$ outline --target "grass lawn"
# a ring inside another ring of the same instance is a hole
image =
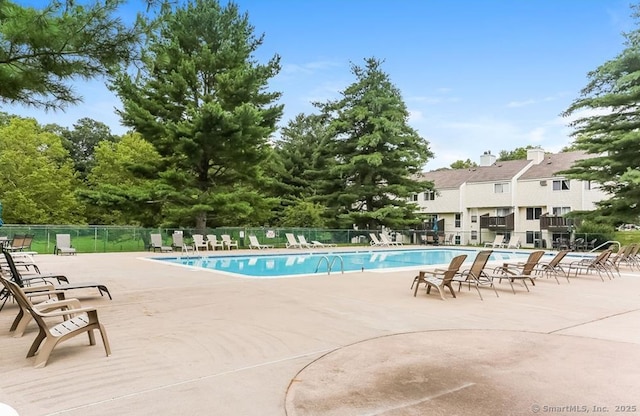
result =
[[[635,230],[631,231],[615,231],[615,240],[620,242],[622,246],[628,245],[632,243],[640,243],[640,230]]]

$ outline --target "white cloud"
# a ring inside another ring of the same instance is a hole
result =
[[[539,146],[546,151],[557,152],[570,143],[569,130],[564,126],[558,125],[553,118],[547,122],[538,123],[531,126],[517,120],[508,120],[495,117],[482,116],[465,119],[449,118],[440,116],[434,117],[425,112],[422,117],[413,119],[412,124],[422,136],[427,138],[436,157],[427,164],[426,169],[430,170],[448,166],[455,161],[469,159],[479,164],[480,155],[488,150],[497,155],[501,150],[512,150],[519,147],[534,146]]]
[[[342,64],[336,62],[325,60],[318,61],[308,62],[303,64],[287,63],[283,64],[281,74],[288,75],[302,74],[309,75],[313,74],[319,71],[327,70],[343,66]]]
[[[528,106],[557,100],[559,96],[548,96],[550,97],[545,97],[541,99],[529,99],[521,101],[512,101],[507,104],[508,109],[509,108],[516,108]]]

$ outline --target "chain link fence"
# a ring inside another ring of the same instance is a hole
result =
[[[85,226],[63,225],[16,225],[6,224],[0,228],[0,236],[10,242],[15,235],[33,235],[30,250],[40,253],[53,253],[55,248],[56,234],[70,234],[72,246],[80,253],[132,252],[148,250],[150,245],[150,234],[160,234],[165,245],[171,246],[173,231],[182,231],[186,242],[192,241],[192,235],[197,231],[192,228],[148,228],[120,226],[89,225]],[[223,233],[238,241],[239,248],[249,248],[249,235],[255,235],[262,244],[267,244],[285,248],[287,242],[286,234],[303,235],[308,242],[316,241],[344,246],[368,246],[371,240],[369,234],[373,232],[379,235],[381,230],[328,229],[312,228],[223,227],[206,230],[205,234],[215,234],[219,239]],[[485,243],[492,243],[495,233],[477,233],[457,231],[436,234],[433,230],[411,230],[385,230],[391,241],[420,245],[425,244],[434,245],[483,247]],[[520,238],[520,247],[527,248],[558,249],[558,244],[569,245],[577,239],[589,242],[598,237],[596,245],[607,240],[598,241],[604,236],[584,234],[542,234],[538,232],[510,233]]]

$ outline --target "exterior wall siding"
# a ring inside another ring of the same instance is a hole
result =
[[[609,197],[596,186],[589,186],[582,181],[555,176],[535,178],[536,173],[525,173],[536,164],[530,163],[509,179],[499,179],[491,181],[464,181],[456,188],[438,189],[436,184],[437,195],[434,201],[423,201],[423,195],[418,202],[421,213],[437,214],[439,219],[445,219],[445,234],[460,235],[461,244],[480,244],[494,239],[495,231],[480,228],[480,216],[484,215],[497,216],[496,208],[511,208],[514,215],[514,229],[510,234],[520,236],[523,247],[532,247],[533,243],[526,244],[526,232],[541,232],[541,237],[549,244],[551,236],[545,231],[541,231],[539,219],[527,220],[527,208],[541,208],[540,214],[554,215],[553,211],[554,207],[568,207],[571,211],[595,209],[597,202]],[[495,191],[495,183],[509,184],[508,192],[499,193]],[[569,189],[554,189],[554,181],[568,181]],[[460,228],[455,228],[455,213],[461,213]],[[535,172],[544,167],[540,164]],[[528,179],[518,179],[523,175]],[[472,234],[477,239],[471,239]],[[542,243],[539,239],[536,244]]]

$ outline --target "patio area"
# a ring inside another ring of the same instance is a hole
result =
[[[276,279],[239,278],[204,270],[194,270],[141,260],[154,253],[111,253],[69,256],[37,255],[40,270],[66,274],[71,282],[90,280],[106,284],[113,296],[112,302],[92,288],[67,294],[97,308],[111,343],[112,355],[106,358],[99,335],[95,346],[88,346],[87,336],[78,336],[57,346],[45,368],[35,369],[25,356],[38,330],[32,322],[23,338],[12,338],[8,329],[18,308],[10,303],[0,312],[0,403],[10,404],[21,416],[193,415],[293,416],[364,415],[487,415],[566,414],[587,408],[591,414],[640,413],[640,273],[622,269],[622,277],[602,282],[597,275],[575,277],[570,281],[539,278],[530,293],[517,283],[515,296],[507,282],[497,285],[500,298],[485,288],[482,302],[474,289],[463,288],[456,300],[447,295],[446,301],[420,290],[415,298],[410,288],[415,272],[363,272]]]

